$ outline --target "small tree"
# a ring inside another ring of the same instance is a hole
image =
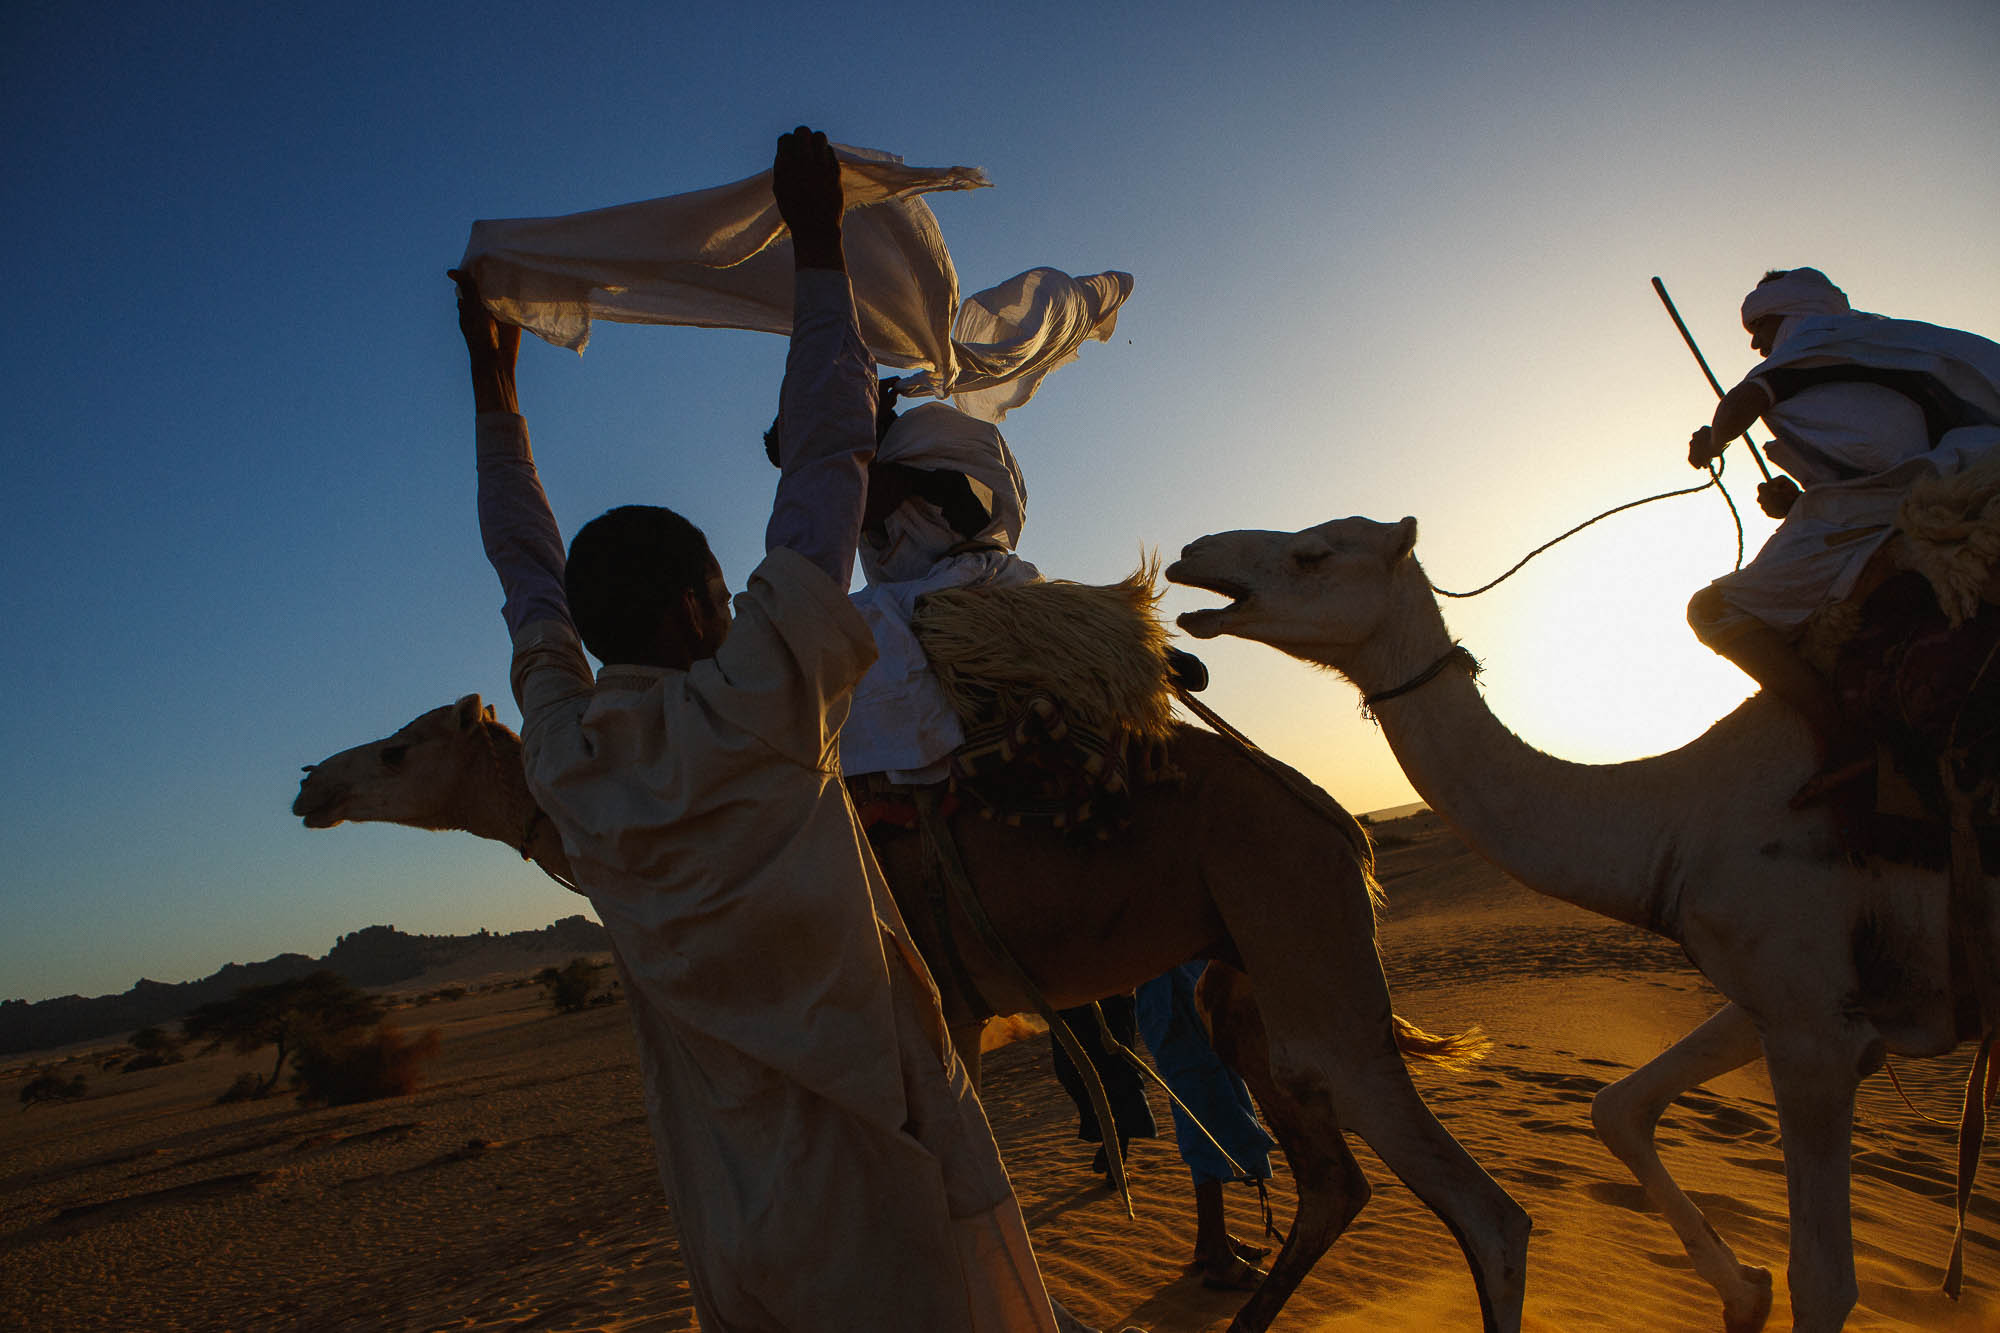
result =
[[[183,1038],[165,1029],[155,1026],[147,1026],[133,1032],[127,1042],[137,1053],[122,1064],[122,1072],[132,1072],[179,1062],[183,1059]]]
[[[241,988],[233,998],[202,1005],[182,1020],[183,1033],[189,1040],[208,1040],[211,1048],[225,1044],[246,1055],[270,1044],[278,1049],[271,1073],[258,1084],[258,1095],[265,1095],[276,1085],[288,1057],[306,1040],[328,1041],[355,1029],[372,1026],[380,1016],[378,1002],[328,969],[289,981]]]
[[[546,967],[536,974],[533,980],[548,989],[552,1006],[559,1013],[577,1012],[589,1007],[599,976],[606,970],[604,965],[578,955],[560,968]]]

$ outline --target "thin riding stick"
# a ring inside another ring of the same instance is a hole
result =
[[[1680,316],[1661,279],[1655,275],[1651,281],[1655,290],[1709,383],[1719,399],[1725,396],[1725,391],[1713,374],[1690,332]],[[1744,443],[1766,481],[1773,480],[1773,475],[1747,432],[1743,436]]]

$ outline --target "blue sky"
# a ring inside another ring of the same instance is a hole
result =
[[[1114,342],[1091,346],[1005,427],[1030,483],[1025,554],[1057,576],[1106,581],[1207,531],[1417,514],[1426,568],[1448,588],[1479,584],[1582,516],[1692,479],[1681,452],[1713,401],[1646,283],[1660,273],[1726,382],[1752,363],[1733,311],[1765,267],[1818,264],[1862,307],[2000,334],[1998,12],[1989,3],[1669,5],[1182,5],[840,8],[522,5],[89,7],[24,1],[10,7],[0,86],[8,134],[5,365],[3,595],[16,646],[1,665],[0,998],[100,993],[331,942],[373,921],[426,932],[534,926],[581,906],[494,844],[374,826],[308,833],[287,813],[299,767],[474,689],[512,720],[496,585],[478,550],[472,505],[470,400],[445,277],[474,218],[560,213],[726,182],[764,168],[776,135],[801,121],[918,163],[984,166],[997,188],[932,200],[968,292],[1037,264],[1137,276]],[[1449,619],[1486,664],[1494,708],[1531,742],[1578,760],[1627,758],[1681,744],[1742,697],[1746,683],[1687,636],[1682,604],[1735,553],[1726,510],[1702,496],[1601,524]],[[664,501],[702,521],[733,580],[756,562],[772,478],[757,441],[775,398],[784,342],[764,335],[602,326],[586,355],[524,348],[521,395],[564,530],[621,501]],[[1359,811],[1412,799],[1347,687],[1248,643],[1208,645],[1215,707]],[[1751,468],[1730,471],[1747,506]]]

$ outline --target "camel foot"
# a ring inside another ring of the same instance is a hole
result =
[[[1268,1247],[1256,1245],[1232,1235],[1224,1234],[1221,1248],[1210,1245],[1199,1245],[1186,1267],[1190,1269],[1228,1262],[1232,1258],[1254,1265],[1270,1254]]]
[[[1746,1299],[1724,1301],[1725,1333],[1760,1333],[1769,1317],[1773,1301],[1773,1280],[1769,1270],[1759,1266],[1739,1265],[1739,1275],[1751,1288]]]
[[[1202,1285],[1207,1289],[1249,1292],[1257,1289],[1268,1275],[1266,1271],[1232,1253],[1221,1261],[1206,1261],[1202,1263]]]

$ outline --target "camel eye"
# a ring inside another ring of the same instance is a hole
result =
[[[1301,569],[1313,569],[1333,553],[1331,548],[1322,545],[1303,549],[1296,549],[1291,552],[1291,559],[1295,566]]]
[[[380,759],[384,766],[393,769],[401,766],[407,754],[408,746],[403,744],[385,746],[381,752]]]

